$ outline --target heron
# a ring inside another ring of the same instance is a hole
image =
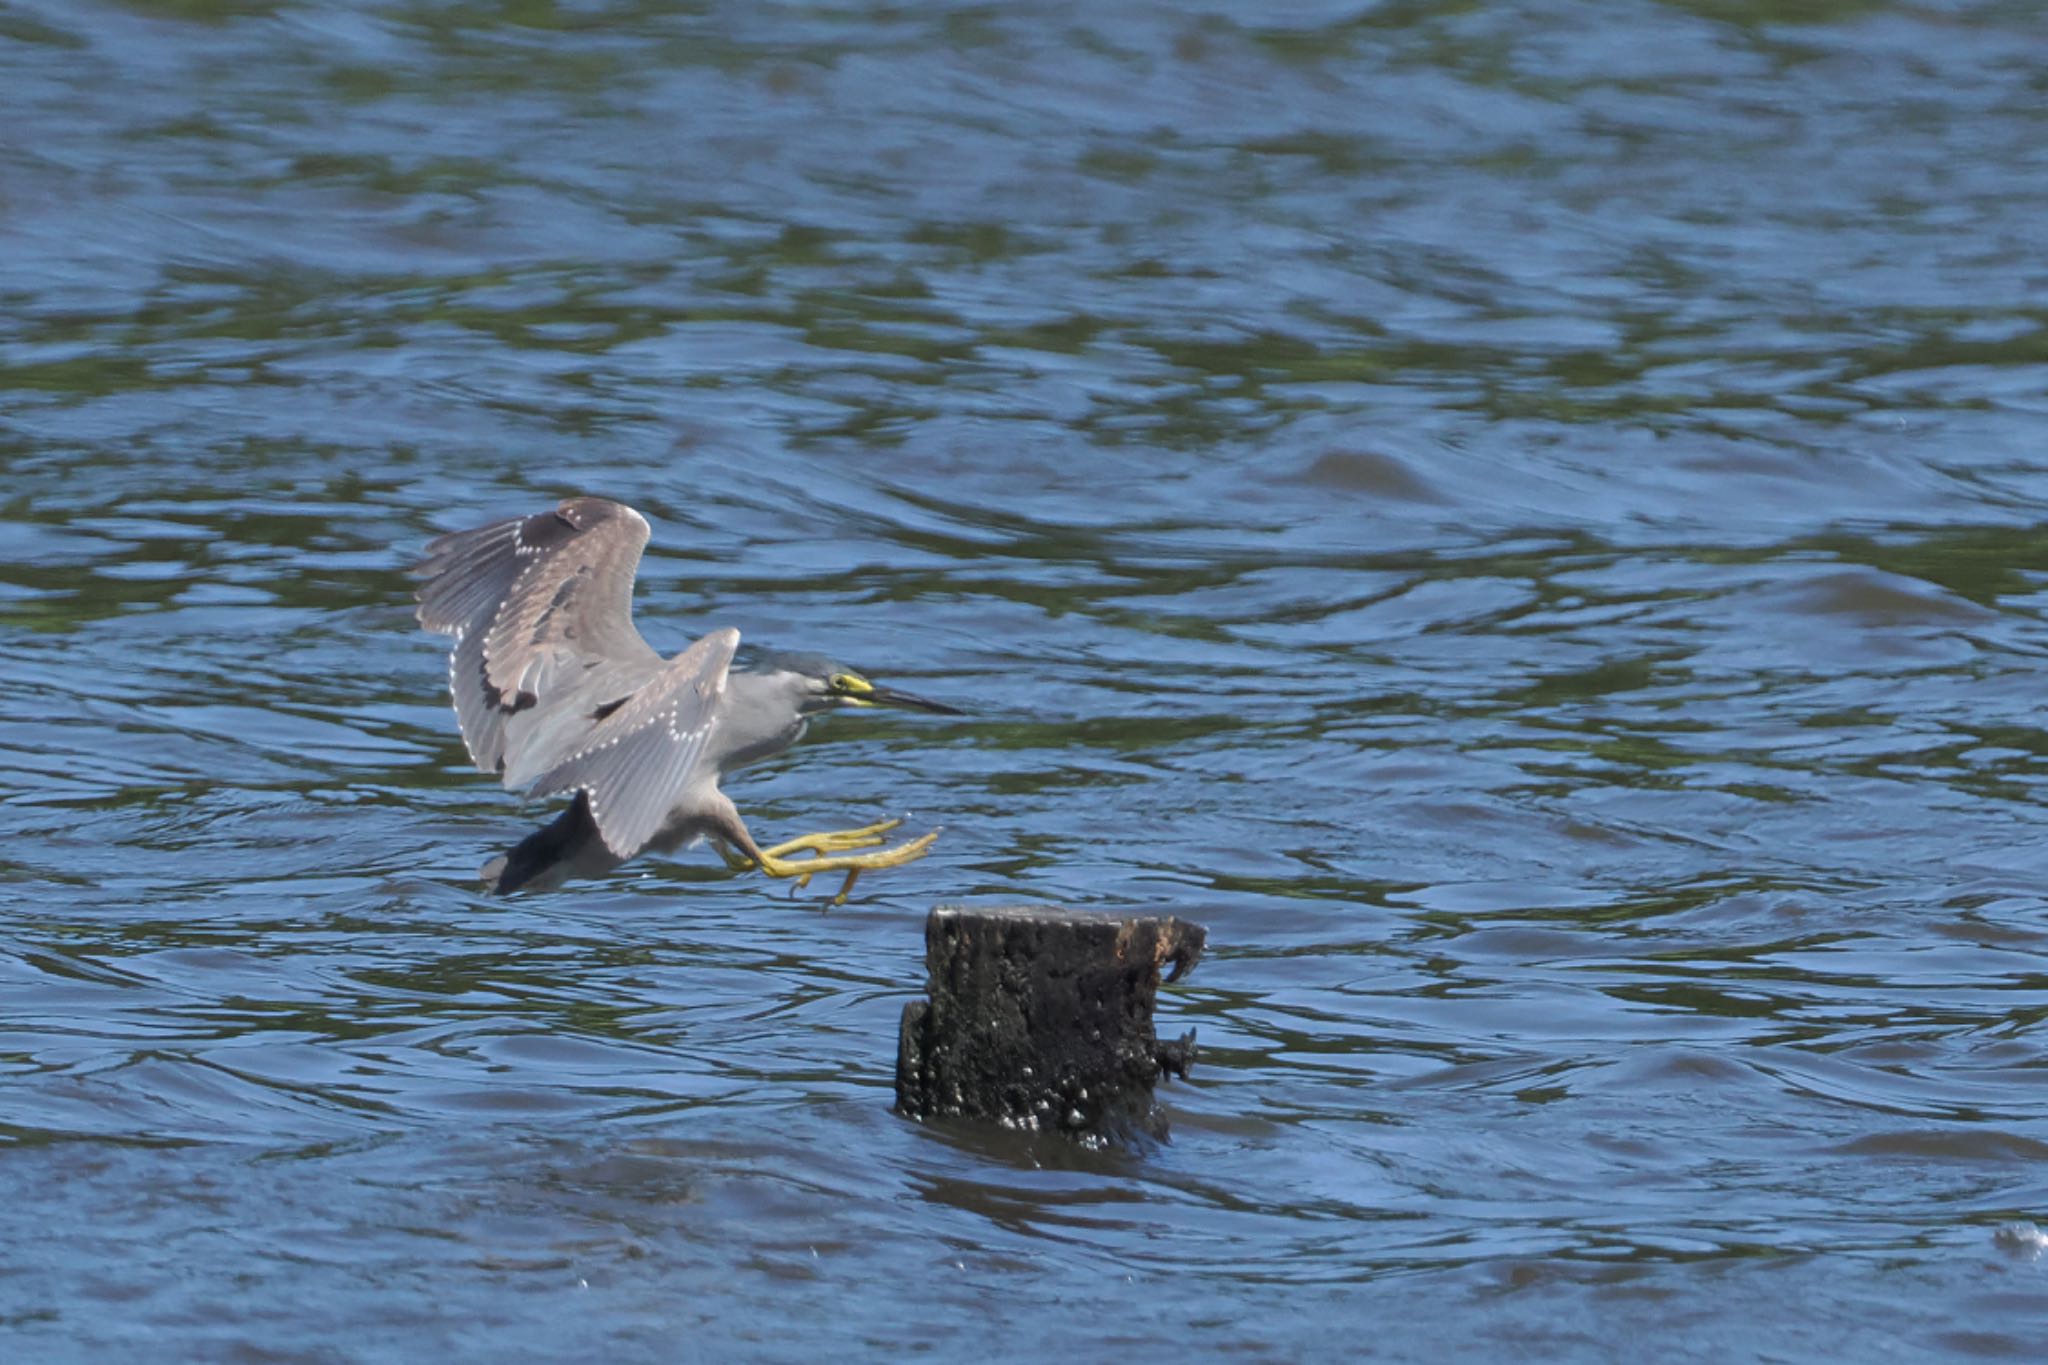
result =
[[[767,655],[756,668],[732,667],[741,636],[734,628],[715,629],[667,660],[648,645],[632,622],[632,587],[651,526],[626,504],[595,497],[571,497],[551,509],[437,537],[414,566],[418,620],[425,629],[453,637],[448,674],[461,736],[477,768],[537,797],[573,792],[573,801],[553,821],[484,865],[479,874],[492,894],[552,890],[568,880],[606,872],[650,849],[666,853],[708,838],[735,871],[758,870],[802,887],[821,872],[847,874],[833,904],[843,903],[863,871],[900,866],[925,856],[939,831],[882,848],[899,819],[805,836],[762,848],[719,785],[724,775],[787,750],[803,736],[812,718],[832,710],[895,707],[959,716],[957,708],[883,685],[819,656]]]

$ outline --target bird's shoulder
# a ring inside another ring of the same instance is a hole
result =
[[[737,628],[723,627],[708,632],[665,662],[664,673],[670,688],[694,686],[699,696],[707,700],[723,694],[741,636]]]

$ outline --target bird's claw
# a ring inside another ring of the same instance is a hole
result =
[[[845,905],[862,869],[854,868],[847,871],[846,879],[838,893],[828,903],[833,906]],[[794,880],[791,889],[792,896],[806,888],[815,872],[805,872]]]

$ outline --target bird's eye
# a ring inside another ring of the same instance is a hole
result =
[[[852,696],[859,696],[873,691],[873,685],[863,678],[849,673],[835,673],[828,678],[828,684],[835,693]]]

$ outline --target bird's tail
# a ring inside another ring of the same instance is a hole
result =
[[[572,804],[546,826],[530,834],[515,847],[488,862],[478,873],[491,894],[504,895],[521,889],[550,890],[585,868],[604,847],[589,807],[587,795],[579,790]]]

